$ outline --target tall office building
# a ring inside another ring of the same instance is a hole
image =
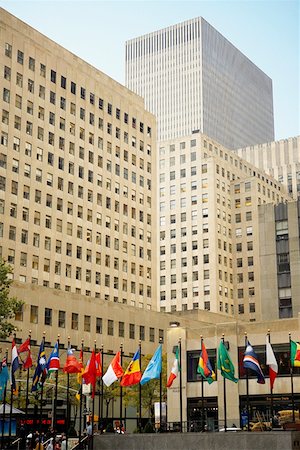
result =
[[[153,235],[153,226],[156,222],[156,184],[151,182],[156,170],[155,155],[156,129],[154,116],[145,110],[143,99],[5,11],[0,9],[0,112],[1,116],[0,159],[0,255],[13,266],[15,280],[83,295],[91,298],[126,304],[146,309],[156,308],[156,286],[154,282],[156,266],[156,239]]]
[[[296,200],[300,193],[300,136],[297,136],[277,141],[269,142],[244,148],[237,149],[236,152],[239,156],[271,175],[280,182],[285,185],[289,192]]]
[[[262,236],[259,232],[258,206],[265,203],[275,204],[290,199],[283,186],[264,172],[238,157],[235,152],[229,150],[204,135],[199,133],[159,143],[159,174],[160,178],[159,193],[160,247],[160,292],[159,307],[162,312],[171,312],[200,309],[228,315],[238,315],[245,320],[261,320],[261,305],[266,299],[261,296],[260,267],[260,249]]]
[[[144,98],[146,107],[157,116],[158,131],[157,135],[159,141],[170,139],[191,134],[194,130],[198,130],[230,149],[234,149],[264,142],[274,140],[273,98],[272,93],[272,80],[208,23],[201,16],[164,29],[126,41],[126,86]]]

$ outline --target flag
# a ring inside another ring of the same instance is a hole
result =
[[[82,367],[78,360],[76,358],[74,354],[74,348],[73,350],[69,344],[69,346],[67,352],[67,356],[65,364],[63,370],[66,373],[72,374],[81,372],[81,367]]]
[[[82,385],[82,376],[84,372],[83,359],[83,349],[81,349],[78,361],[80,368],[80,372],[78,372],[77,376],[77,380],[78,384]]]
[[[48,362],[48,373],[55,372],[53,371],[58,371],[60,368],[59,349],[59,345],[58,341],[57,341],[49,357]]]
[[[221,372],[221,374],[223,377],[228,379],[236,383],[238,382],[238,380],[234,375],[235,369],[228,352],[225,346],[223,341],[221,341],[219,346],[218,353],[218,368]]]
[[[300,344],[299,342],[295,342],[291,340],[290,343],[290,354],[291,366],[294,367],[300,367]]]
[[[44,340],[43,338],[41,342],[37,360],[37,365],[34,374],[32,382],[32,392],[37,391],[39,383],[43,383],[45,380],[47,373],[47,361],[45,352],[44,347]]]
[[[102,378],[103,381],[106,386],[110,386],[110,385],[123,375],[123,370],[120,364],[120,352],[117,352],[117,353],[111,362],[106,372]]]
[[[96,360],[95,351],[93,350],[91,354],[90,360],[88,364],[86,369],[82,375],[82,377],[84,380],[86,384],[91,384],[92,386],[92,398],[94,398],[95,392],[95,388],[97,373]]]
[[[177,345],[176,349],[176,353],[172,368],[167,383],[167,388],[169,388],[171,387],[173,382],[177,377],[180,370],[179,357],[179,348]]]
[[[139,348],[135,353],[122,378],[121,382],[121,386],[130,386],[139,383],[141,379],[142,373],[141,375],[140,362],[140,353]]]
[[[29,369],[33,364],[31,355],[30,338],[26,338],[28,339],[22,343],[19,347],[18,351],[19,355],[22,353],[27,352],[27,355],[25,360],[24,362],[20,356],[20,358],[23,364],[23,369]]]
[[[99,351],[95,356],[96,364],[96,377],[98,377],[102,376],[102,370],[101,355]]]
[[[143,385],[152,379],[154,379],[159,378],[161,373],[162,367],[162,345],[160,344],[146,368],[141,379],[140,384]]]
[[[255,372],[257,376],[257,383],[261,384],[265,384],[265,378],[259,363],[258,358],[251,345],[249,341],[247,339],[247,343],[244,355],[243,361],[243,365],[245,369],[249,369]]]
[[[200,356],[198,364],[197,373],[200,373],[205,380],[210,384],[216,381],[216,375],[212,368],[210,361],[208,357],[207,351],[203,341],[202,340],[201,351]]]
[[[10,377],[10,383],[13,391],[17,390],[16,389],[15,375],[14,375],[19,366],[18,352],[17,349],[14,339],[12,341],[12,351],[11,358]]]
[[[278,372],[278,366],[272,347],[269,341],[269,337],[267,334],[266,339],[266,363],[269,367],[270,386],[272,390],[273,388],[274,382]]]
[[[2,360],[1,370],[0,375],[0,401],[3,401],[4,393],[7,383],[7,382],[9,378],[9,374],[7,366],[7,360],[5,356],[4,356]]]

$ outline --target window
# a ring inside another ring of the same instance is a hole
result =
[[[35,59],[31,57],[29,57],[29,69],[33,71],[35,71]]]
[[[91,316],[87,315],[84,315],[84,331],[89,332],[90,332],[91,328]]]
[[[71,329],[76,330],[78,330],[79,316],[77,313],[72,313],[71,325]]]
[[[52,309],[50,308],[45,308],[44,323],[46,325],[47,325],[51,326],[52,324]]]
[[[114,334],[114,321],[109,319],[108,320],[108,325],[107,334],[111,336],[115,335]]]
[[[30,322],[33,323],[37,324],[38,322],[38,306],[31,305],[30,310]]]
[[[97,317],[96,320],[96,333],[98,334],[102,334],[102,318]]]
[[[66,324],[66,315],[65,311],[59,310],[58,319],[58,327],[63,328],[65,328]]]
[[[135,325],[133,324],[129,324],[129,338],[131,339],[135,339]]]

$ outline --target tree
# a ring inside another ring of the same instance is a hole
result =
[[[1,259],[0,260],[0,339],[6,339],[16,330],[16,326],[9,319],[14,319],[15,315],[22,307],[24,303],[23,301],[18,299],[15,297],[9,297],[9,293],[12,280],[7,276],[12,272],[12,268]]]
[[[159,379],[153,379],[147,383],[142,386],[142,407],[144,411],[148,413],[148,419],[153,418],[154,414],[154,402],[159,401],[160,388],[159,386],[160,382]],[[124,404],[130,406],[128,405],[136,406],[138,409],[139,403],[139,385],[134,385],[123,390],[124,394]],[[162,358],[162,401],[165,401],[166,397],[166,381],[167,359],[165,353]],[[144,371],[152,357],[152,355],[146,355],[142,357],[142,371]]]

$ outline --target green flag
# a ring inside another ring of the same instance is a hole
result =
[[[238,382],[238,380],[234,375],[235,369],[228,352],[223,342],[221,340],[220,345],[218,351],[218,368],[221,372],[221,375],[226,378],[236,383]]]

